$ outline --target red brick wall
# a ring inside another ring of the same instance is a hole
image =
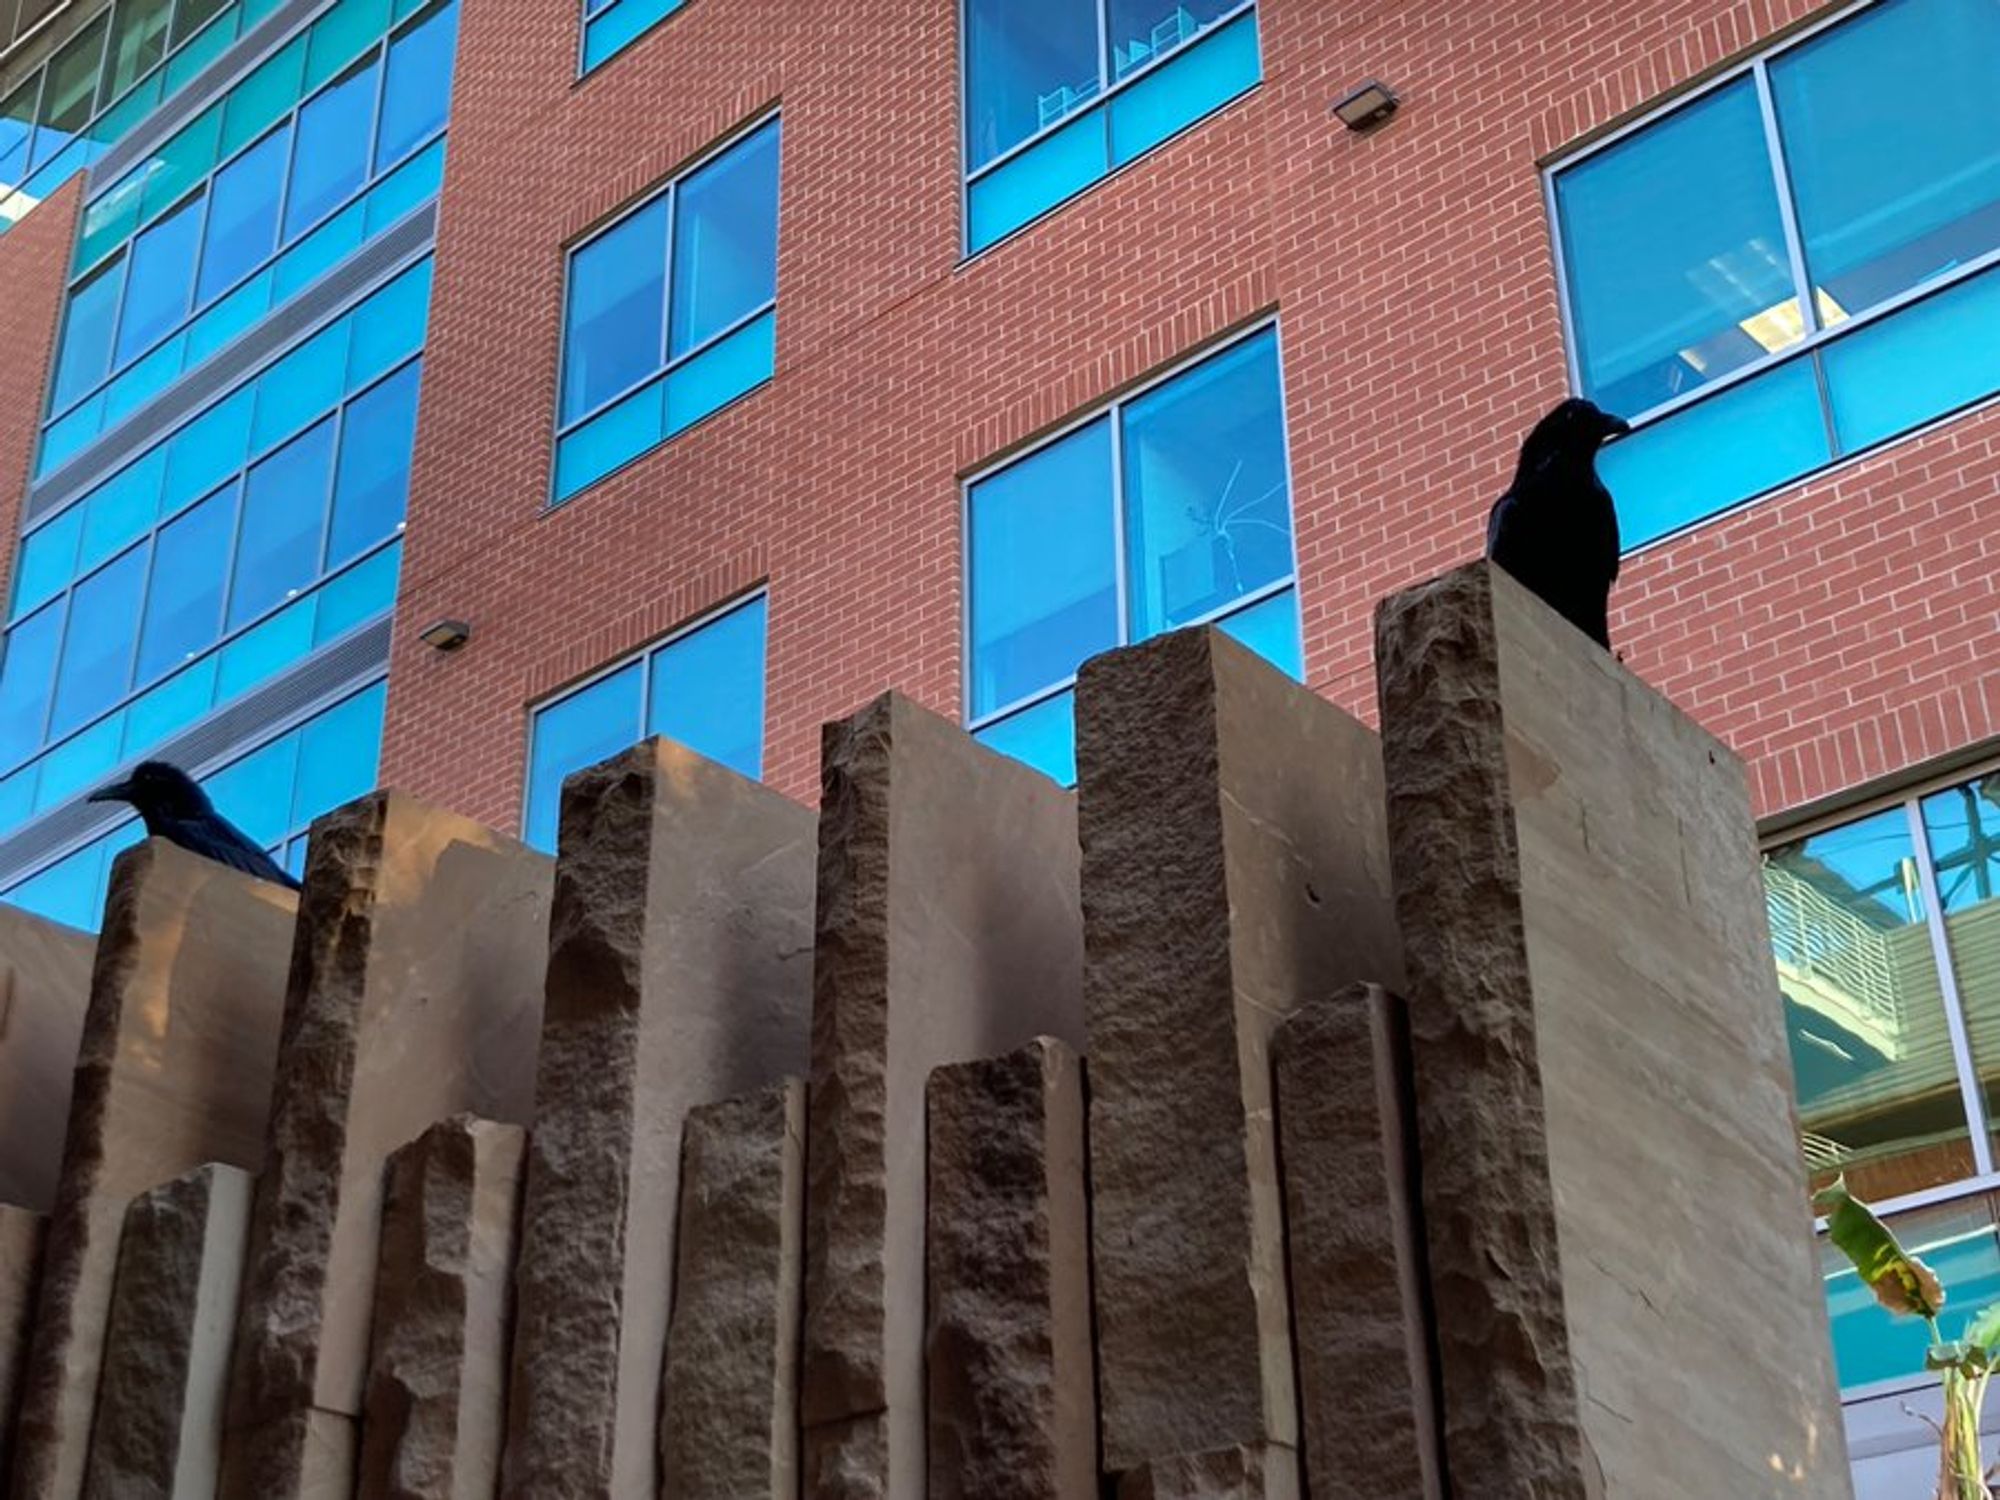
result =
[[[465,13],[384,761],[386,779],[504,825],[519,816],[527,702],[759,580],[771,585],[766,778],[802,799],[816,790],[817,726],[891,685],[954,717],[959,707],[961,549],[958,476],[1269,309],[1280,312],[1309,681],[1353,710],[1371,713],[1370,614],[1377,597],[1473,554],[1522,432],[1564,389],[1562,346],[1537,162],[1811,13],[1795,0],[1553,0],[1541,5],[1262,0],[1265,83],[1253,94],[971,264],[958,263],[956,34],[949,0],[853,0],[835,20],[776,0],[697,0],[585,82],[570,82],[578,16],[571,0],[485,0]],[[1989,411],[1814,481],[1629,562],[1614,626],[1629,662],[1752,758],[1760,807],[1776,811],[2000,732],[2000,671],[1978,649],[1995,627],[1993,508],[2000,467],[2000,411]],[[772,102],[784,106],[777,378],[771,385],[553,512],[546,514],[563,243]],[[1334,99],[1369,75],[1391,81],[1407,102],[1389,127],[1354,139],[1327,115]],[[449,657],[422,648],[415,630],[446,613],[474,622],[473,644]]]
[[[30,478],[74,238],[76,216],[81,204],[81,176],[76,176],[32,210],[0,240],[0,329],[4,329],[5,357],[0,359],[0,539],[0,613],[10,598],[21,507]]]

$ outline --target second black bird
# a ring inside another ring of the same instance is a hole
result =
[[[301,886],[260,848],[216,811],[206,792],[183,771],[164,761],[147,761],[137,765],[126,780],[104,786],[90,795],[90,802],[127,802],[139,811],[148,833],[196,854],[295,891]]]
[[[1629,424],[1579,397],[1563,401],[1539,421],[1523,444],[1512,485],[1493,506],[1488,520],[1487,556],[1601,646],[1609,650],[1608,597],[1619,570],[1620,539],[1613,499],[1595,472],[1596,454],[1606,439],[1630,432]]]

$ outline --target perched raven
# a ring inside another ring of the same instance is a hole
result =
[[[127,802],[140,812],[149,835],[161,837],[186,850],[295,891],[301,886],[244,834],[217,813],[206,793],[185,772],[163,761],[150,760],[139,764],[125,781],[107,785],[90,794],[89,802]]]
[[[1606,439],[1631,431],[1629,424],[1581,398],[1564,400],[1538,422],[1523,444],[1513,483],[1490,510],[1486,555],[1608,651],[1608,596],[1619,570],[1620,540],[1612,498],[1594,471],[1595,454]]]

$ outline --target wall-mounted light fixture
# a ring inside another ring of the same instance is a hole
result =
[[[435,621],[420,631],[420,638],[428,645],[441,652],[452,652],[464,646],[468,640],[471,632],[470,623],[461,620],[448,618]]]
[[[1399,109],[1400,99],[1393,90],[1378,81],[1370,80],[1335,104],[1332,111],[1351,131],[1362,132],[1372,129],[1389,119]]]

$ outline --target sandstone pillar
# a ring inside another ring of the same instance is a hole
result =
[[[1446,1464],[1454,1478],[1497,1494],[1661,1500],[1850,1495],[1827,1329],[1792,1115],[1791,1080],[1745,778],[1736,757],[1502,573],[1479,563],[1387,600],[1377,615],[1378,666],[1397,902],[1405,941],[1425,1216],[1442,1367]]]
[[[764,1086],[804,1070],[809,1022],[814,820],[812,812],[673,743],[655,739],[569,779],[563,797],[535,1119],[526,1171],[503,1493],[518,1500],[611,1496],[651,1500],[658,1494],[658,1420],[673,1268],[683,1120],[691,1108]]]
[[[0,1204],[0,1477],[8,1472],[15,1418],[27,1352],[30,1323],[46,1228],[45,1217],[12,1205]]]
[[[88,996],[95,941],[89,935],[0,904],[0,1202],[47,1214],[54,1206],[72,1082]]]
[[[1057,1039],[1041,1038],[1000,1058],[945,1066],[931,1073],[928,1090],[927,1376],[930,1500],[1094,1500],[1098,1493],[1081,1071],[1076,1054]]]
[[[1045,777],[978,745],[954,725],[891,693],[824,731],[806,1210],[806,1321],[801,1395],[806,1495],[922,1497],[926,1481],[924,1414],[924,1088],[934,1066],[996,1054],[1048,1033],[1079,1045],[1081,954],[1074,799]]]
[[[1271,1097],[1270,1035],[1301,1003],[1356,982],[1399,983],[1400,949],[1391,904],[1379,745],[1368,729],[1214,629],[1176,633],[1087,661],[1076,694],[1089,1040],[1091,1172],[1103,1468],[1115,1474],[1173,1454],[1245,1450],[1267,1475],[1284,1465],[1297,1443],[1292,1349]]]
[[[675,1298],[669,1331],[661,1444],[663,1494],[677,1500],[794,1500],[798,1493],[797,1390],[802,1255],[805,1086],[792,1078],[769,1089],[696,1109],[687,1116],[683,1157]]]
[[[530,1117],[552,861],[472,821],[385,789],[329,813],[312,828],[264,1171],[259,1181],[231,1381],[224,1500],[280,1500],[325,1487],[351,1491],[365,1382],[385,1165],[389,1154],[439,1119],[462,1112],[523,1125]]]
[[[254,1171],[262,1155],[295,909],[293,893],[181,850],[156,838],[123,852],[114,864],[75,1074],[58,1200],[52,1216],[20,1420],[13,1493],[43,1500],[70,1500],[80,1492],[124,1212],[135,1195],[211,1161]]]
[[[490,1500],[496,1489],[503,1438],[507,1346],[517,1208],[526,1134],[520,1127],[461,1116],[439,1123],[390,1157],[385,1191],[358,1493],[360,1500]]]
[[[1425,1273],[1418,1212],[1406,1017],[1401,1001],[1375,985],[1310,1001],[1279,1030],[1274,1053],[1306,1487],[1315,1500],[1438,1500],[1442,1496]]]
[[[137,1196],[126,1211],[84,1491],[89,1500],[131,1500],[213,1495],[218,1479],[228,1361],[249,1220],[253,1178],[239,1169],[211,1163]]]

